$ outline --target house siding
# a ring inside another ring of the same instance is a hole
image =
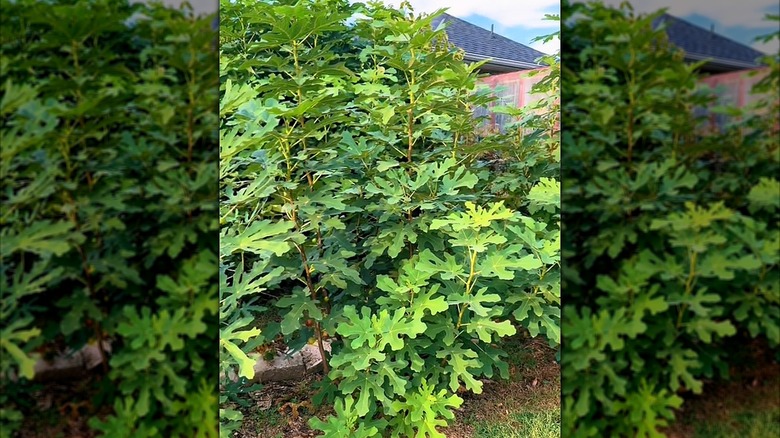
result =
[[[497,98],[493,106],[510,106],[521,108],[530,105],[543,97],[532,92],[532,87],[546,77],[544,73],[549,67],[544,67],[531,70],[526,70],[489,76],[481,78],[479,83],[489,87]],[[514,121],[507,115],[493,113],[489,108],[478,108],[475,112],[475,116],[489,116],[484,127],[489,130],[503,131],[508,124]],[[541,72],[536,74],[532,72]]]
[[[756,69],[717,74],[701,78],[698,82],[701,87],[711,89],[715,99],[712,106],[729,106],[739,108],[745,108],[755,103],[766,96],[752,93],[753,86],[763,79],[769,72],[769,68]],[[728,123],[733,122],[733,118],[723,114],[715,114],[708,108],[696,108],[694,114],[705,117],[703,129],[710,132],[720,132]]]

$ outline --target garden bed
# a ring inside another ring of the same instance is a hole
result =
[[[707,382],[701,395],[689,397],[683,406],[676,414],[678,421],[665,431],[669,438],[723,438],[735,436],[754,438],[780,436],[780,364],[764,340],[752,340],[744,343],[742,360],[740,366],[732,366],[733,378],[729,381]]]
[[[504,346],[509,354],[510,376],[509,380],[483,380],[484,390],[482,394],[460,393],[465,401],[462,407],[455,411],[456,421],[443,432],[450,438],[474,438],[555,437],[559,436],[560,410],[560,366],[555,360],[555,351],[538,339],[531,338],[524,334],[519,334],[507,339]],[[333,412],[330,406],[314,406],[312,399],[316,391],[316,385],[323,375],[315,374],[296,381],[269,382],[259,391],[248,394],[244,399],[251,404],[241,410],[245,416],[242,428],[233,435],[239,438],[299,438],[320,436],[319,432],[310,429],[306,422],[314,415],[322,418]],[[534,430],[523,431],[522,427],[533,427]]]

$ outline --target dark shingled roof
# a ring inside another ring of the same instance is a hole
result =
[[[746,45],[737,42],[707,29],[702,28],[684,20],[665,13],[654,21],[654,26],[660,26],[664,21],[666,25],[666,31],[671,43],[685,51],[688,58],[692,60],[701,60],[711,58],[713,64],[722,64],[723,66],[749,68],[758,66],[757,59],[765,54]]]
[[[491,58],[499,62],[503,60],[521,64],[526,64],[518,67],[531,68],[541,66],[535,61],[545,54],[529,47],[445,13],[436,18],[432,23],[435,29],[443,20],[448,23],[446,30],[449,41],[466,52],[466,58],[478,59]]]

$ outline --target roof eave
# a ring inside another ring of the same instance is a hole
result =
[[[749,62],[720,58],[688,52],[685,53],[685,58],[692,61],[701,61],[705,60],[716,66],[749,69],[759,67],[759,64]]]
[[[493,65],[523,69],[535,69],[545,66],[542,64],[534,63],[493,57],[471,53],[465,53],[464,60],[473,62],[477,62],[485,60],[489,60],[486,65]]]

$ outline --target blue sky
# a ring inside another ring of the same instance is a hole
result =
[[[545,14],[560,14],[560,0],[555,0],[409,0],[416,12],[432,12],[440,8],[448,8],[448,13],[461,19],[489,30],[492,24],[496,33],[549,54],[555,53],[560,47],[559,40],[555,39],[545,44],[540,42],[530,43],[535,37],[550,34],[559,30],[559,23],[545,20]],[[385,4],[399,5],[400,0],[383,0]]]
[[[560,45],[557,39],[545,44],[530,42],[535,37],[545,35],[559,30],[557,23],[543,20],[545,13],[560,14],[560,0],[409,0],[417,12],[431,12],[439,8],[448,8],[450,14],[487,29],[493,25],[497,33],[546,53],[553,53],[558,50]],[[726,1],[698,0],[633,0],[634,8],[640,12],[651,12],[664,7],[669,8],[670,13],[707,29],[714,25],[715,31],[723,35],[767,53],[777,53],[780,48],[780,44],[776,41],[767,44],[755,43],[754,37],[776,31],[772,24],[764,20],[765,13],[780,14],[780,3],[776,0],[748,0]],[[219,0],[189,0],[198,11],[210,11],[216,9]],[[617,5],[622,0],[603,0],[604,3]],[[382,0],[386,3],[398,5],[401,0]],[[163,0],[167,3],[178,4],[183,0]]]
[[[765,13],[780,14],[780,3],[776,0],[748,0],[726,1],[698,0],[634,0],[632,4],[637,12],[651,12],[666,7],[669,13],[706,29],[714,25],[715,32],[768,54],[773,53],[778,53],[780,46],[777,40],[770,43],[758,43],[754,41],[755,37],[777,31],[777,24],[764,20]],[[620,0],[604,0],[604,3],[618,5]]]
[[[544,20],[545,13],[560,14],[560,0],[409,0],[416,12],[432,12],[440,8],[448,8],[448,12],[452,15],[489,30],[493,24],[495,32],[516,41],[530,46],[545,53],[551,54],[556,52],[560,45],[557,39],[544,44],[540,42],[530,43],[534,38],[556,32],[559,28],[558,23]],[[219,0],[189,0],[197,12],[211,12],[216,9]],[[185,0],[162,0],[165,4],[178,5]],[[388,4],[399,5],[400,0],[382,0]],[[150,0],[130,0],[136,2]]]

